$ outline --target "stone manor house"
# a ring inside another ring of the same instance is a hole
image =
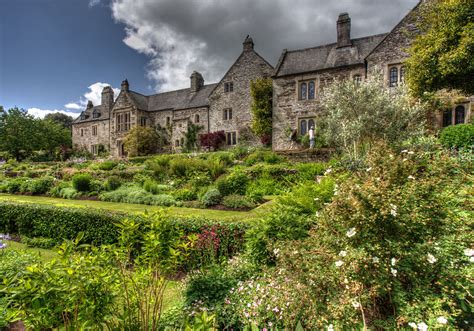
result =
[[[351,39],[351,19],[347,13],[340,14],[337,23],[337,41],[331,44],[296,50],[283,50],[275,68],[255,51],[253,39],[248,36],[243,43],[243,49],[240,55],[218,83],[205,85],[202,75],[196,71],[191,74],[189,88],[146,96],[131,90],[127,80],[122,81],[120,93],[115,100],[113,90],[109,87],[103,88],[101,105],[94,105],[90,102],[73,124],[73,146],[97,154],[101,146],[110,151],[112,156],[126,156],[123,139],[133,126],[159,126],[168,130],[170,149],[175,152],[181,151],[188,126],[191,122],[202,127],[201,133],[225,131],[226,145],[231,146],[245,140],[247,144],[258,144],[259,140],[251,134],[251,109],[250,82],[260,77],[271,77],[273,81],[273,122],[272,145],[274,150],[288,150],[298,148],[290,138],[289,133],[305,136],[310,127],[317,124],[320,111],[319,100],[321,90],[335,79],[350,79],[359,82],[374,74],[382,73],[388,87],[395,87],[403,82],[405,69],[403,63],[407,56],[406,50],[417,33],[416,26],[421,1],[388,33]],[[440,111],[434,120],[436,126],[441,127],[469,122],[473,110],[474,96],[467,97],[451,109]]]

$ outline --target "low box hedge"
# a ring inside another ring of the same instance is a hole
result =
[[[0,233],[9,233],[32,238],[40,237],[52,239],[59,243],[66,239],[75,239],[80,232],[84,233],[83,243],[98,245],[105,244],[111,244],[117,242],[119,232],[116,224],[123,218],[132,218],[141,222],[144,232],[148,223],[143,216],[123,213],[108,212],[96,209],[75,208],[37,204],[5,202],[0,202]],[[201,218],[193,218],[170,216],[165,219],[177,230],[181,231],[185,235],[197,234],[197,243],[189,259],[197,261],[198,257],[204,254],[204,250],[212,250],[215,258],[230,257],[239,252],[243,249],[245,232],[249,226],[246,222],[238,221],[218,221]]]

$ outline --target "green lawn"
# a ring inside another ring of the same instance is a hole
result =
[[[56,255],[56,253],[52,250],[38,248],[30,247],[22,243],[17,242],[13,241],[5,241],[7,245],[7,249],[21,250],[30,253],[30,254],[39,256],[41,260],[46,261],[44,262],[49,261],[53,259]]]
[[[91,208],[98,209],[130,213],[142,213],[146,211],[150,212],[163,211],[171,215],[180,216],[201,216],[209,219],[222,220],[249,220],[258,218],[267,213],[272,201],[270,201],[250,211],[245,212],[239,211],[226,211],[207,209],[200,209],[177,207],[168,207],[152,206],[137,204],[120,203],[100,201],[80,200],[71,200],[56,198],[37,196],[26,196],[20,195],[0,194],[0,201],[6,201],[22,203],[29,203],[44,204],[67,207]]]

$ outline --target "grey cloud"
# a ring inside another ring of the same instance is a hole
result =
[[[283,48],[294,49],[314,46],[335,41],[336,35],[336,20],[339,13],[348,11],[352,19],[352,37],[358,37],[390,31],[409,10],[417,4],[418,0],[341,0],[337,1],[309,0],[139,0],[111,0],[111,8],[114,19],[126,25],[125,44],[151,57],[147,74],[155,83],[156,90],[168,90],[187,86],[190,73],[194,70],[200,70],[208,82],[218,80],[240,53],[243,40],[248,33],[252,36],[256,44],[256,50],[271,63],[275,64]]]

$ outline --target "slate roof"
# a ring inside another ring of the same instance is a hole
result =
[[[146,96],[134,91],[129,91],[128,94],[131,98],[137,108],[141,110],[148,111],[175,110],[203,107],[209,106],[209,96],[217,84],[209,84],[203,86],[200,90],[195,93],[192,93],[190,88],[172,91]],[[80,120],[80,115],[73,123],[82,123],[91,121],[107,119],[109,118],[109,114],[101,114],[101,117],[94,119],[92,115],[92,111],[97,108],[100,112],[101,107],[100,105],[84,111],[87,117],[85,120]]]
[[[347,47],[337,48],[337,43],[330,44],[298,50],[284,51],[275,70],[274,76],[279,77],[289,75],[297,74],[347,66],[358,64],[363,64],[366,57],[385,37],[388,34],[380,34],[367,37],[352,39],[352,47]]]
[[[101,106],[99,105],[100,106],[95,106],[91,108],[85,110],[72,122],[75,123],[82,123],[96,121],[105,120],[109,119],[109,113],[107,112],[102,112],[101,110]],[[96,118],[93,118],[93,111],[96,110],[100,113],[100,117]],[[80,119],[83,112],[86,116],[86,117],[85,121]]]

